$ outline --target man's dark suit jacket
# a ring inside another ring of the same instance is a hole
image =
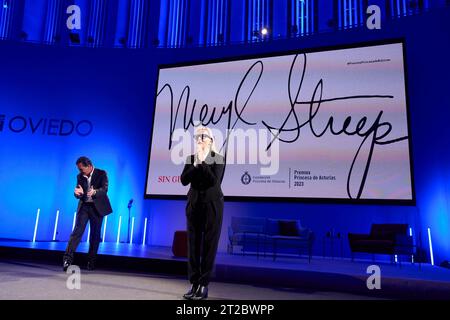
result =
[[[221,184],[223,177],[224,169],[225,165],[224,161],[224,157],[213,151],[212,150],[201,164],[194,166],[195,155],[191,155],[187,157],[185,166],[181,175],[181,183],[185,186],[190,183],[190,188],[187,195],[188,197],[188,202],[195,203],[198,201],[203,202],[208,202],[224,198],[221,188]]]
[[[105,216],[112,213],[112,208],[109,199],[107,195],[108,187],[108,179],[106,171],[99,169],[95,168],[92,174],[91,183],[92,188],[96,190],[96,194],[92,198],[96,209],[101,216]],[[77,213],[80,209],[82,204],[87,200],[88,184],[87,177],[86,179],[81,172],[77,177],[77,186],[80,185],[85,193],[81,196],[75,195],[76,199],[80,199],[78,206]]]

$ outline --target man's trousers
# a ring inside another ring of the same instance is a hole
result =
[[[103,218],[98,212],[95,207],[94,203],[90,202],[86,202],[82,204],[80,209],[77,214],[75,226],[70,237],[64,256],[64,258],[72,262],[74,254],[81,240],[85,230],[88,220],[90,223],[90,228],[89,249],[88,258],[90,262],[95,262],[96,257],[99,245],[101,238],[101,230]]]

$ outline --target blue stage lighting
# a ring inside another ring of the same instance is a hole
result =
[[[31,242],[35,242],[36,240],[37,231],[38,227],[40,212],[40,208],[38,208],[37,211],[35,223],[34,233],[33,236],[33,241]]]
[[[409,230],[409,234],[412,238],[413,236],[412,229],[410,226]],[[414,263],[414,254],[412,254],[411,257],[411,262]]]
[[[106,233],[107,223],[108,215],[107,217],[106,215],[103,229],[103,233],[102,242],[105,242],[105,237]]]
[[[431,265],[434,265],[434,257],[432,244],[431,231],[429,227],[428,229],[428,235],[429,245],[430,255]]]
[[[120,241],[120,234],[121,228],[122,218],[123,217],[119,216],[119,221],[118,230],[116,243],[119,243]]]
[[[142,245],[145,245],[146,241],[146,237],[147,225],[147,218],[145,218],[144,225],[144,229],[143,238]]]
[[[73,223],[72,228],[72,232],[74,230],[76,221],[76,216],[77,212],[74,212]]]
[[[57,209],[56,215],[54,229],[53,236],[52,240],[54,241],[56,240],[57,228],[58,224],[59,216],[60,211],[58,210]]]
[[[131,226],[131,231],[130,240],[130,244],[132,244],[133,240],[134,225],[135,217],[132,217]]]

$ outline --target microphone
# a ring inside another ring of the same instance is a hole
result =
[[[132,205],[134,200],[132,199],[130,199],[128,205],[128,209],[131,209]]]

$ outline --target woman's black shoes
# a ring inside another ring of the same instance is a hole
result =
[[[67,259],[64,259],[63,262],[63,271],[66,272],[67,270],[71,265],[71,261]]]
[[[183,295],[183,298],[187,299],[191,299],[196,293],[197,290],[199,286],[198,284],[192,284],[191,287],[188,292]]]
[[[95,270],[95,262],[93,261],[89,261],[87,264],[86,268],[88,271],[92,271]]]
[[[200,300],[207,299],[208,295],[208,287],[206,286],[196,284],[192,284],[192,285],[188,292],[183,295],[183,298],[191,300]]]
[[[209,287],[200,285],[195,293],[194,297],[193,295],[191,299],[192,300],[200,300],[207,299],[208,297],[208,288]]]

